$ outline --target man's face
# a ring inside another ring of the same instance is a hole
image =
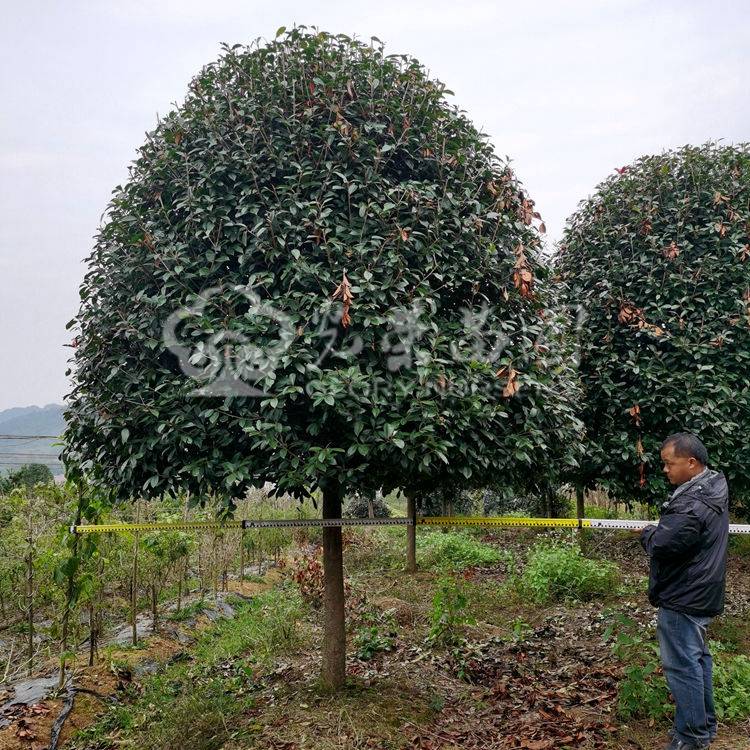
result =
[[[686,457],[676,456],[674,450],[674,444],[671,443],[661,450],[661,459],[663,463],[663,471],[669,481],[673,485],[680,485],[689,480],[702,471],[704,467],[693,457]]]

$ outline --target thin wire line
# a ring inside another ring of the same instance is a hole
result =
[[[25,439],[59,439],[62,435],[16,435],[0,434],[0,439],[10,440]]]

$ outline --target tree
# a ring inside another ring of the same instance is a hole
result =
[[[357,493],[348,498],[344,512],[345,517],[352,518],[387,518],[391,516],[391,511],[384,499],[379,493],[373,492],[368,495]]]
[[[10,493],[14,488],[23,487],[29,489],[33,488],[36,484],[48,484],[54,482],[54,477],[49,467],[43,464],[33,463],[24,465],[15,471],[10,471],[6,477],[0,477],[0,494]]]
[[[159,596],[169,577],[188,556],[190,551],[190,539],[188,535],[181,531],[158,532],[145,535],[140,543],[148,554],[147,560],[143,566],[145,577],[148,581],[151,598],[152,628],[155,633],[158,629],[158,622],[159,612],[158,608]],[[177,518],[172,518],[168,516],[160,520],[180,520]]]
[[[660,500],[668,489],[662,476],[659,449],[667,434],[685,430],[697,433],[708,447],[712,465],[725,471],[734,497],[748,495],[750,452],[745,432],[750,420],[750,391],[747,376],[750,359],[750,151],[747,145],[725,146],[710,143],[641,158],[604,181],[569,220],[556,262],[571,308],[580,307],[580,371],[585,393],[583,408],[591,446],[578,478],[579,487],[600,483],[622,500]]]
[[[561,462],[575,465],[580,425],[574,414],[575,387],[569,360],[554,346],[565,330],[563,317],[551,307],[552,283],[540,258],[539,215],[513,173],[461,111],[446,102],[447,87],[429,77],[419,62],[405,55],[384,55],[383,46],[295,27],[268,44],[229,48],[192,81],[186,100],[149,134],[126,184],[115,190],[82,286],[74,365],[63,456],[71,476],[83,475],[121,499],[186,489],[197,499],[213,490],[231,513],[235,498],[267,482],[299,499],[321,492],[324,518],[340,518],[344,493],[434,488],[449,482],[485,483],[488,475],[514,479],[545,467],[553,450]],[[343,684],[345,655],[341,528],[323,529],[326,600],[322,677],[330,688]]]

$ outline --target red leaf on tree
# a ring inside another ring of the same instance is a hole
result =
[[[520,204],[518,207],[518,213],[519,217],[526,225],[530,225],[534,216],[534,201],[525,197],[521,192],[520,197]]]
[[[519,290],[522,297],[528,298],[532,297],[533,271],[529,268],[522,244],[518,244],[514,250],[516,257],[513,274],[513,282],[515,287]]]
[[[518,375],[519,373],[511,366],[504,366],[495,373],[497,378],[507,377],[507,381],[503,391],[503,397],[507,398],[511,397],[517,393],[521,385],[517,382]]]
[[[643,314],[642,310],[627,302],[622,302],[618,317],[618,321],[622,324],[627,324],[643,320]]]
[[[335,300],[341,299],[343,306],[343,311],[341,321],[342,326],[345,328],[349,327],[351,320],[349,312],[353,301],[353,295],[351,291],[351,285],[347,277],[345,272],[344,272],[342,281],[333,293],[332,299]]]
[[[648,323],[645,319],[642,309],[637,307],[629,302],[621,302],[621,307],[618,316],[618,320],[621,324],[634,325],[639,329],[649,331],[656,336],[662,336],[666,332],[659,326],[654,324]]]
[[[533,275],[529,269],[523,268],[525,269],[516,269],[513,274],[513,280],[515,287],[519,289],[521,296],[525,298],[530,298],[532,295],[531,290],[531,286],[533,282]]]

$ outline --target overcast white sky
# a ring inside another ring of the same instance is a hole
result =
[[[65,377],[68,335],[63,326],[77,312],[78,290],[94,232],[114,186],[126,178],[127,166],[157,118],[184,96],[189,79],[206,63],[218,57],[220,42],[243,43],[258,37],[272,38],[279,25],[305,24],[366,39],[375,34],[386,43],[388,52],[414,54],[455,93],[455,101],[492,139],[499,154],[509,155],[546,221],[551,240],[558,240],[566,217],[614,167],[666,148],[722,138],[729,142],[750,141],[750,3],[745,0],[546,0],[538,2],[357,2],[207,0],[0,0],[0,341],[0,408],[61,401],[70,388]]]

